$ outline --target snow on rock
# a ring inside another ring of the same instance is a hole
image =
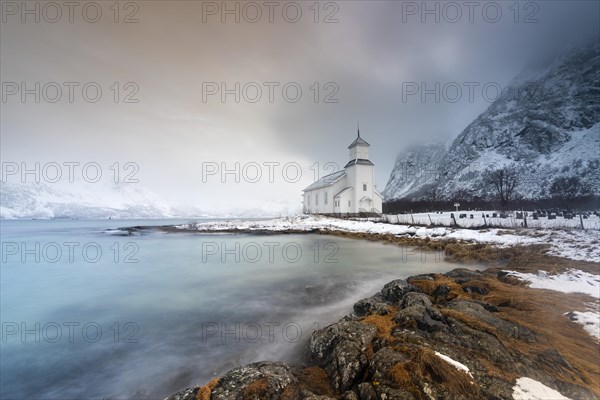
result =
[[[539,271],[538,274],[522,273],[511,271],[506,271],[509,275],[530,282],[530,288],[548,289],[568,293],[580,293],[587,294],[593,297],[600,299],[600,275],[596,275],[579,270],[571,269],[558,275],[550,275],[544,271]]]
[[[468,374],[471,378],[473,377],[468,367],[461,363],[460,363],[445,355],[436,351],[435,354],[437,356],[448,363],[455,367],[455,368]]]
[[[514,400],[571,400],[555,390],[548,387],[537,381],[526,377],[518,378],[514,387],[512,395]]]

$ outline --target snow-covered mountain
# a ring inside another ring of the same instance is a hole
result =
[[[482,182],[482,172],[489,168],[496,168],[507,165],[515,166],[520,173],[520,195],[529,199],[546,198],[552,181],[559,176],[578,176],[596,195],[600,194],[600,46],[596,40],[558,57],[543,68],[533,68],[523,72],[512,81],[493,104],[459,134],[439,163],[437,184],[429,179],[408,176],[403,180],[398,179],[406,162],[419,157],[426,160],[431,157],[430,169],[439,156],[439,150],[430,151],[431,146],[425,146],[416,153],[412,149],[399,155],[384,193],[387,200],[402,198],[411,199],[424,199],[434,186],[437,199],[451,199],[458,192],[468,192],[475,196],[486,196],[487,191]]]
[[[174,212],[171,208],[162,198],[145,188],[137,184],[109,183],[100,182],[93,184],[63,184],[6,182],[0,185],[0,218],[8,219],[21,218],[137,218],[163,218],[172,217]]]
[[[427,194],[438,182],[440,169],[446,155],[446,149],[444,144],[438,143],[432,143],[428,144],[415,145],[400,153],[397,158],[393,169],[383,194],[385,199],[392,199],[403,198],[409,196],[422,196]]]

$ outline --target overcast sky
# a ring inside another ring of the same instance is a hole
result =
[[[275,213],[299,208],[301,190],[316,178],[344,165],[359,122],[362,137],[370,143],[378,188],[383,191],[398,152],[414,142],[450,141],[488,106],[496,85],[504,86],[527,65],[545,63],[551,55],[599,32],[599,1],[478,2],[419,2],[349,1],[327,2],[237,2],[151,1],[123,2],[76,2],[71,10],[60,1],[49,7],[41,2],[38,16],[24,11],[35,8],[35,2],[2,2],[1,53],[2,79],[1,154],[3,162],[98,162],[107,174],[113,162],[138,164],[138,184],[159,194],[173,204],[193,206],[211,213],[265,207]],[[410,93],[416,88],[435,88],[436,82],[441,86],[439,103],[433,94]],[[39,103],[35,103],[35,94],[26,94],[22,103],[22,83],[35,92],[35,82],[40,82]],[[239,184],[234,174],[221,175],[222,166],[232,169],[240,162]],[[261,167],[262,176],[255,184],[256,164]],[[97,87],[103,91],[100,100],[93,102]],[[465,83],[475,83],[472,99]],[[55,101],[57,83],[62,89],[62,97]],[[73,81],[73,103],[69,98],[69,85]],[[455,86],[463,88],[461,97],[456,98]],[[229,91],[222,102],[222,84]],[[300,166],[302,175],[296,180],[296,167]]]

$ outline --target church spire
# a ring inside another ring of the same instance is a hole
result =
[[[365,140],[360,137],[360,129],[358,121],[357,124],[357,137],[353,142],[348,148],[350,149],[356,146],[364,146],[368,147],[370,146]]]

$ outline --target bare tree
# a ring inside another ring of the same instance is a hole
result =
[[[493,170],[489,169],[484,172],[483,179],[484,183],[493,187],[502,208],[504,210],[515,196],[519,181],[519,175],[515,168],[509,167],[505,167]]]

